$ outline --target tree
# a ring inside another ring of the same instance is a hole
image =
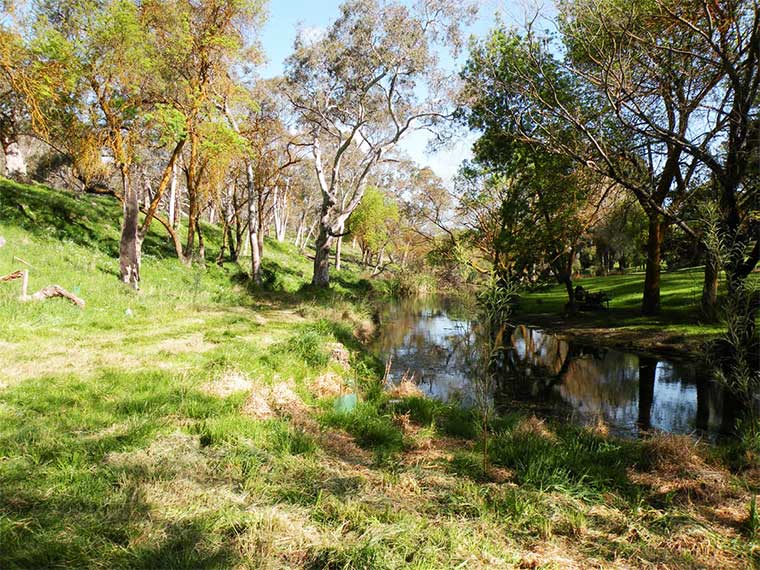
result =
[[[494,271],[502,282],[507,283],[523,280],[533,280],[532,276],[550,272],[557,282],[565,286],[568,297],[567,309],[572,313],[575,309],[575,297],[572,280],[575,263],[584,238],[599,220],[603,209],[615,187],[614,183],[594,175],[592,171],[578,166],[573,160],[565,156],[547,153],[543,148],[514,141],[506,146],[510,151],[505,153],[503,148],[491,144],[485,134],[475,145],[475,163],[465,170],[465,176],[476,176],[482,180],[480,189],[462,196],[462,203],[488,203],[489,196],[498,197],[489,208],[491,214],[476,219],[475,230],[490,236],[486,244],[493,249],[492,259]]]
[[[259,53],[251,46],[251,35],[261,20],[262,0],[211,0],[200,3],[184,2],[180,0],[154,0],[153,22],[156,28],[155,36],[167,61],[165,69],[170,76],[177,75],[173,81],[163,81],[167,87],[164,102],[166,112],[182,125],[188,145],[183,158],[183,168],[187,185],[188,207],[188,230],[184,252],[178,251],[178,255],[190,262],[195,253],[195,238],[201,243],[200,217],[209,197],[209,185],[204,183],[212,156],[225,161],[224,153],[209,154],[204,151],[215,142],[204,140],[204,133],[219,133],[218,102],[213,99],[217,92],[228,84],[232,67],[245,59],[256,61]],[[234,137],[227,137],[231,144]]]
[[[399,3],[376,0],[350,0],[341,6],[341,14],[322,38],[311,43],[302,38],[297,39],[294,53],[287,62],[288,93],[301,122],[308,134],[322,200],[315,254],[313,284],[319,287],[329,286],[329,254],[333,240],[342,235],[345,222],[361,201],[371,171],[404,136],[414,129],[431,127],[445,117],[446,85],[438,69],[435,45],[445,41],[455,47],[459,45],[458,24],[474,13],[472,8],[450,0],[426,0],[415,5],[413,9]],[[359,156],[350,172],[345,172],[344,161],[349,150]],[[428,95],[423,99],[418,95],[426,90]]]
[[[391,228],[393,223],[398,221],[399,215],[398,206],[381,190],[374,186],[368,186],[360,203],[348,220],[348,233],[358,240],[362,253],[362,261],[364,265],[368,265],[374,255],[378,254],[378,266],[382,264],[383,253],[391,238]]]
[[[277,81],[263,81],[248,92],[237,89],[237,102],[234,101],[236,92],[235,85],[230,85],[222,97],[220,107],[232,128],[242,139],[245,144],[243,159],[246,174],[249,236],[251,251],[251,279],[258,285],[262,280],[261,266],[265,233],[277,207],[281,207],[288,185],[286,172],[300,161],[296,144],[299,134],[292,132],[291,126],[287,124],[283,98]]]
[[[65,70],[55,61],[39,61],[23,36],[22,31],[25,26],[9,13],[0,26],[0,145],[5,156],[6,175],[11,176],[27,176],[26,158],[19,143],[19,137],[23,134],[31,134],[35,129],[45,134],[47,126],[44,117],[44,110],[52,101],[51,97],[57,86],[66,82]]]
[[[611,268],[612,264],[616,261],[620,269],[624,270],[632,266],[637,267],[643,265],[646,259],[642,254],[646,249],[648,223],[645,214],[637,201],[629,198],[611,201],[613,202],[592,230],[592,237],[600,264],[605,268],[605,272]]]
[[[65,69],[65,80],[55,85],[51,97],[54,103],[44,115],[46,129],[36,129],[55,145],[68,151],[86,189],[98,189],[90,184],[95,162],[91,157],[104,145],[121,179],[121,190],[108,190],[122,201],[124,213],[120,243],[120,279],[138,288],[142,242],[154,218],[160,220],[173,240],[178,257],[184,261],[191,259],[201,210],[202,186],[211,176],[210,161],[223,155],[209,152],[219,140],[203,141],[203,133],[219,133],[210,120],[209,89],[244,52],[248,28],[260,12],[259,0],[223,0],[195,3],[172,0],[154,0],[138,3],[127,0],[112,0],[102,3],[85,0],[62,3],[39,2],[36,11],[38,20],[31,43],[40,65],[52,60]],[[172,222],[158,217],[159,206],[174,177],[177,161],[181,158],[187,141],[190,148],[184,159],[189,205],[188,241],[184,252]],[[152,155],[166,160],[158,171],[158,183],[139,188],[133,176],[139,154],[152,146]],[[139,203],[142,193],[148,198],[145,204]],[[140,210],[145,214],[140,224]]]
[[[741,289],[747,276],[760,258],[760,248],[754,238],[758,230],[751,213],[758,191],[745,183],[749,166],[760,145],[758,121],[758,95],[760,88],[760,5],[757,1],[716,3],[699,0],[688,2],[657,0],[649,8],[649,20],[668,35],[643,34],[633,25],[627,7],[610,2],[607,10],[592,10],[592,17],[573,17],[570,29],[576,44],[584,46],[583,51],[595,57],[606,54],[600,61],[608,69],[605,78],[610,87],[605,90],[617,100],[617,115],[631,131],[660,146],[665,146],[690,158],[691,168],[700,173],[701,185],[713,182],[713,195],[720,205],[723,221],[723,234],[736,246],[725,267],[729,291]],[[635,52],[637,61],[659,64],[646,66],[645,79],[659,74],[674,77],[670,81],[675,88],[669,93],[662,93],[656,101],[642,97],[640,88],[625,75],[627,68],[620,64],[621,55]],[[708,311],[715,304],[718,267],[708,247],[703,304]],[[668,109],[682,113],[689,109],[687,128],[659,118]],[[588,39],[590,31],[600,29],[603,37],[619,39],[614,47],[599,49],[599,43]],[[576,15],[592,7],[589,2],[577,2]]]
[[[697,163],[684,154],[681,148],[646,136],[637,130],[628,105],[642,110],[652,122],[678,132],[687,132],[693,125],[695,111],[709,94],[711,82],[701,80],[694,63],[673,50],[639,57],[640,46],[633,40],[637,33],[682,47],[690,44],[687,36],[674,35],[647,3],[629,11],[628,3],[604,2],[563,2],[559,45],[552,46],[552,38],[538,34],[530,25],[523,36],[502,26],[493,31],[486,41],[474,47],[464,73],[471,107],[463,113],[472,127],[491,133],[491,144],[508,144],[517,139],[544,147],[550,153],[563,155],[624,187],[639,201],[649,220],[647,267],[641,310],[648,315],[659,312],[660,262],[664,231],[674,223],[693,236],[696,232],[680,217],[680,208],[688,200]],[[621,92],[621,85],[628,86],[625,97]]]

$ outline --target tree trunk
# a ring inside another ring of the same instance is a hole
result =
[[[141,240],[139,234],[139,199],[138,192],[130,185],[129,175],[127,167],[121,167],[122,191],[124,197],[123,208],[123,219],[119,250],[120,279],[135,289],[139,289],[140,273],[140,262]]]
[[[313,235],[317,224],[316,219],[311,225],[308,232],[306,236],[299,247],[299,250],[302,252],[306,250],[307,246]]]
[[[194,254],[195,230],[195,216],[192,207],[188,217],[188,229],[184,251],[184,255],[190,264],[193,262]]]
[[[10,178],[22,178],[26,177],[28,173],[26,159],[22,150],[17,140],[4,137],[2,144],[5,157],[6,176]]]
[[[719,274],[719,261],[713,252],[708,252],[706,257],[703,288],[701,302],[702,313],[711,320],[717,319],[717,297]]]
[[[661,264],[661,253],[664,234],[664,225],[658,214],[652,214],[649,218],[649,227],[647,247],[647,252],[646,271],[642,303],[642,314],[649,316],[660,314],[660,286]]]
[[[176,194],[176,201],[174,209],[174,218],[170,222],[173,228],[175,229],[179,228],[181,222],[182,212],[182,187],[178,183],[175,176]]]
[[[335,266],[336,270],[341,270],[341,260],[342,246],[343,236],[339,235],[336,240],[335,261]],[[344,230],[343,224],[339,228],[338,233],[342,234]]]
[[[195,225],[196,231],[198,238],[198,255],[199,259],[203,262],[205,261],[205,244],[201,227],[199,217],[197,217]]]
[[[260,232],[252,232],[248,235],[250,236],[251,258],[251,278],[258,287],[262,284],[261,265],[261,252],[259,244],[260,244],[259,236]]]
[[[328,235],[328,229],[321,223],[315,246],[314,271],[312,283],[315,287],[324,288],[329,287],[329,269],[330,253],[332,238]]]
[[[219,253],[216,260],[217,265],[222,266],[224,262],[224,254],[227,247],[229,245],[230,252],[232,253],[234,245],[229,241],[229,237],[231,237],[231,233],[226,215],[221,218],[223,222],[222,229],[222,241]]]
[[[306,218],[307,214],[305,210],[301,215],[297,229],[294,244],[298,248],[306,230]]]
[[[273,210],[276,240],[281,243],[285,241],[288,219],[288,202],[289,184],[287,181],[284,190],[280,191],[279,187],[275,187],[273,201],[274,201]]]
[[[576,312],[576,303],[572,280],[571,275],[567,274],[559,278],[560,283],[564,284],[566,288],[566,292],[568,296],[568,302],[566,305],[566,313],[573,314]]]
[[[169,222],[175,229],[177,226],[176,214],[177,210],[177,165],[176,161],[172,165],[172,179],[169,188]]]
[[[385,252],[385,247],[383,246],[379,252],[376,266],[373,268],[372,275],[376,275],[379,274],[384,262]]]

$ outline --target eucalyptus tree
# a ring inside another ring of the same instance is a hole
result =
[[[552,154],[562,155],[626,188],[639,202],[649,218],[647,264],[641,311],[646,314],[659,313],[661,256],[664,231],[674,223],[694,237],[696,233],[679,214],[699,174],[698,163],[678,146],[648,136],[639,129],[631,107],[641,111],[651,123],[673,132],[686,133],[693,129],[698,109],[707,99],[714,82],[700,75],[697,65],[678,51],[694,43],[687,34],[674,34],[650,3],[632,5],[614,0],[583,0],[561,3],[559,36],[539,33],[531,22],[522,33],[499,25],[486,40],[473,46],[464,74],[470,106],[464,112],[470,125],[484,133],[483,145],[508,148],[516,142],[541,146]],[[671,50],[642,53],[634,39],[638,34],[675,47]]]
[[[119,247],[120,279],[136,288],[140,285],[139,193],[130,176],[144,113],[142,90],[156,67],[138,6],[125,0],[100,3],[83,0],[64,3],[38,2],[35,45],[41,60],[56,60],[66,69],[67,79],[57,97],[58,101],[69,103],[69,109],[61,113],[57,107],[48,115],[64,122],[58,127],[64,132],[66,122],[71,119],[91,133],[82,138],[97,141],[107,148],[120,180],[119,196],[123,204],[122,232]]]
[[[294,52],[287,62],[288,94],[308,137],[322,200],[314,264],[313,286],[324,287],[329,286],[329,254],[333,241],[342,234],[345,222],[361,201],[369,175],[386,153],[411,131],[432,126],[445,118],[449,84],[439,69],[436,45],[447,44],[456,49],[459,45],[459,24],[474,14],[474,8],[453,0],[423,0],[410,7],[399,2],[376,0],[350,0],[341,6],[341,14],[320,39],[310,41],[302,37],[297,39]],[[346,154],[352,151],[361,155],[351,173],[343,171]]]
[[[317,185],[313,170],[305,160],[290,169],[289,176],[292,210],[296,217],[297,221],[295,228],[294,245],[303,250],[313,233],[316,226],[319,209],[319,202],[320,196],[317,190]]]
[[[260,81],[249,89],[233,82],[228,82],[224,89],[217,94],[217,104],[226,118],[228,123],[244,144],[242,159],[246,177],[249,238],[251,253],[251,279],[259,285],[262,279],[261,266],[264,244],[264,237],[271,221],[276,214],[281,215],[282,211],[274,211],[281,206],[289,183],[288,172],[301,161],[298,142],[300,135],[289,121],[284,98],[277,81]]]
[[[121,180],[120,189],[105,189],[120,199],[124,212],[119,250],[121,279],[135,288],[139,286],[142,242],[154,218],[162,223],[172,239],[180,260],[191,260],[202,198],[198,186],[212,174],[208,168],[210,156],[222,157],[209,151],[218,140],[204,141],[204,134],[217,132],[212,125],[213,106],[209,104],[209,88],[235,62],[248,53],[252,27],[259,19],[262,4],[257,0],[211,0],[200,3],[177,0],[148,0],[140,3],[128,0],[50,2],[41,0],[34,4],[35,25],[29,29],[29,43],[39,66],[50,66],[51,61],[64,70],[63,79],[48,89],[47,107],[41,111],[43,128],[36,129],[55,147],[67,150],[87,189],[103,190],[89,184],[98,172],[98,159],[104,146]],[[157,213],[188,141],[190,149],[184,161],[188,175],[189,216],[188,243],[183,250],[172,220],[163,220]],[[141,153],[165,162],[158,170],[158,181],[141,191],[132,174]],[[140,194],[149,194],[146,204],[140,204]],[[96,185],[106,185],[101,176]],[[140,210],[145,214],[140,224]]]
[[[393,224],[398,221],[399,215],[398,205],[382,189],[369,185],[366,190],[362,200],[348,220],[347,228],[350,235],[358,240],[362,255],[362,262],[365,266],[369,264],[374,255],[378,256],[377,267],[381,266],[384,251],[392,238]]]
[[[563,34],[567,37],[572,53],[594,65],[583,77],[604,91],[618,121],[633,135],[644,139],[689,163],[689,172],[698,171],[693,189],[711,184],[713,197],[720,207],[723,235],[734,245],[724,267],[729,292],[742,288],[744,281],[760,259],[760,246],[755,238],[760,228],[752,211],[757,209],[758,193],[756,185],[747,183],[747,174],[760,146],[760,103],[760,3],[756,0],[731,0],[724,2],[659,0],[631,9],[628,3],[577,0],[566,4]],[[713,256],[708,255],[702,304],[708,309],[715,303],[719,268]]]
[[[209,0],[202,2],[189,2],[181,0],[155,0],[144,4],[150,8],[153,36],[166,63],[162,68],[166,75],[161,80],[165,87],[160,109],[169,122],[182,131],[187,148],[182,151],[188,201],[188,228],[185,248],[176,252],[189,263],[196,252],[195,239],[202,240],[200,232],[200,216],[210,197],[207,181],[214,166],[208,160],[213,157],[226,161],[225,154],[218,147],[222,118],[214,98],[219,86],[228,82],[231,70],[236,64],[258,59],[258,52],[252,42],[263,15],[263,0]],[[225,136],[231,153],[235,145],[234,136]],[[207,138],[208,133],[215,135],[216,141]]]

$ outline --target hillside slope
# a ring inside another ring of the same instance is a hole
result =
[[[0,284],[0,566],[3,570],[61,568],[125,569],[392,568],[746,568],[758,561],[757,521],[747,517],[750,495],[760,492],[760,479],[743,450],[718,452],[688,438],[659,438],[638,442],[609,439],[601,430],[587,430],[515,414],[493,420],[488,469],[482,469],[477,414],[408,394],[389,396],[382,387],[382,366],[359,342],[370,330],[365,296],[373,289],[354,267],[336,274],[334,289],[317,295],[302,287],[310,277],[309,261],[287,244],[267,243],[268,290],[249,290],[237,264],[189,268],[179,265],[157,225],[146,243],[141,292],[126,289],[117,279],[118,204],[106,198],[81,197],[0,180],[0,275],[25,267],[30,269],[32,289],[55,282],[87,300],[83,311],[58,298],[39,303],[19,303],[17,282]],[[730,472],[722,455],[745,462],[740,476]],[[350,391],[361,396],[352,412],[350,399],[335,400]],[[216,229],[208,227],[212,256]]]

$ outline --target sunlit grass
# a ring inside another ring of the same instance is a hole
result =
[[[758,549],[747,500],[740,504],[744,518],[735,526],[723,527],[674,493],[661,494],[656,486],[633,479],[652,454],[647,442],[613,440],[591,431],[554,422],[544,424],[516,413],[493,419],[489,448],[490,470],[483,471],[478,418],[457,406],[416,397],[393,400],[381,389],[382,365],[356,339],[353,328],[371,314],[365,296],[374,286],[363,279],[349,251],[347,270],[336,274],[332,290],[318,293],[309,290],[310,261],[290,245],[267,241],[265,252],[266,285],[261,291],[247,287],[246,263],[187,268],[177,263],[159,226],[154,226],[144,256],[142,290],[137,294],[117,282],[118,204],[103,198],[81,197],[0,181],[0,234],[8,241],[0,251],[0,275],[27,266],[33,290],[55,282],[86,299],[84,311],[58,299],[39,303],[18,303],[18,283],[0,284],[0,568],[18,570],[50,568],[150,569],[369,568],[544,568],[630,566],[693,568],[723,555],[736,567],[749,567]],[[736,502],[759,490],[757,483],[726,474],[725,464],[752,461],[745,448],[720,448],[703,483],[699,474],[685,474],[697,489],[721,476],[719,490]],[[336,412],[333,399],[310,392],[310,381],[327,373],[341,378],[347,391],[358,389],[359,403],[353,413]],[[293,390],[300,405],[258,416],[250,410],[251,397],[281,384]],[[612,287],[615,302],[634,319],[636,275],[583,282],[590,289]],[[341,342],[351,353],[350,369],[330,360],[327,343]],[[249,387],[223,395],[208,388],[232,374]],[[554,290],[539,292],[542,311],[563,303]],[[207,248],[213,257],[219,231],[209,226]],[[686,273],[678,283],[677,299],[688,298]],[[699,531],[697,555],[683,546]]]
[[[576,284],[592,292],[605,291],[612,297],[608,310],[585,311],[574,318],[574,322],[604,327],[646,331],[663,331],[689,336],[707,336],[719,334],[724,330],[721,323],[705,319],[700,308],[700,302],[704,276],[702,266],[675,271],[663,271],[661,278],[661,314],[653,318],[641,315],[641,302],[644,280],[644,272],[596,277],[589,277],[578,280]],[[563,313],[567,298],[565,287],[556,285],[524,293],[521,297],[519,315],[551,314],[558,315]]]

